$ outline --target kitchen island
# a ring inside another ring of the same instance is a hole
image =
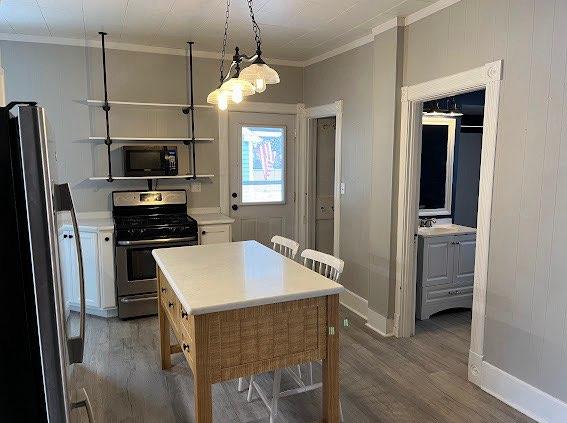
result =
[[[212,423],[211,384],[256,374],[307,362],[322,360],[323,370],[323,405],[322,422],[339,422],[339,392],[338,369],[339,357],[338,320],[338,294],[343,291],[343,287],[254,241],[240,242],[153,250],[158,269],[161,364],[163,369],[171,368],[171,353],[183,353],[193,373],[195,398],[195,418],[198,423]],[[174,333],[179,344],[171,345],[170,328]]]

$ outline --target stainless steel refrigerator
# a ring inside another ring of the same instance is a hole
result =
[[[85,302],[83,268],[78,228],[69,185],[57,180],[54,143],[48,141],[45,111],[32,102],[14,102],[0,109],[0,158],[5,210],[3,267],[4,273],[4,302],[2,328],[5,341],[2,346],[2,391],[0,395],[4,404],[0,408],[0,421],[30,421],[69,422],[72,408],[84,407],[91,422],[92,412],[87,393],[80,387],[73,386],[72,377],[73,370],[83,359],[85,328]],[[59,266],[58,223],[64,213],[69,214],[74,228],[78,263],[78,281],[81,305],[79,314],[70,312],[66,306]],[[15,382],[9,384],[6,377]]]

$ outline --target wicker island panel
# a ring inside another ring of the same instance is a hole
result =
[[[327,321],[326,310],[326,297],[319,297],[214,313],[197,317],[206,318],[208,330],[208,358],[209,378],[212,383],[263,372],[304,362],[319,360],[325,358]]]

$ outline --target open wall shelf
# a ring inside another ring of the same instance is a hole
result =
[[[150,176],[152,177],[144,176],[113,176],[113,180],[146,180],[169,179],[193,179],[195,175],[189,174],[184,175],[164,176]],[[214,177],[214,174],[199,174],[195,176],[198,179],[209,179]],[[89,180],[94,181],[107,181],[107,176],[97,176],[93,177],[90,177]]]
[[[163,103],[140,102],[119,101],[108,101],[109,106],[121,106],[139,108],[171,108],[184,109],[192,106],[189,104]],[[91,107],[101,107],[105,104],[104,100],[92,99],[82,100],[81,103]],[[195,104],[193,107],[203,109],[214,109],[214,105],[204,104]]]
[[[192,141],[192,138],[186,137],[112,137],[112,142],[188,142]],[[90,136],[88,140],[95,142],[104,142],[107,138],[103,136]],[[195,138],[195,142],[211,142],[215,140],[215,138]]]

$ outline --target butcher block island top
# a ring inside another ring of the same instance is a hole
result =
[[[240,242],[184,247],[157,249],[152,252],[158,266],[171,286],[185,311],[192,315],[196,315],[215,312],[337,294],[345,290],[342,286],[285,257],[255,241]]]

